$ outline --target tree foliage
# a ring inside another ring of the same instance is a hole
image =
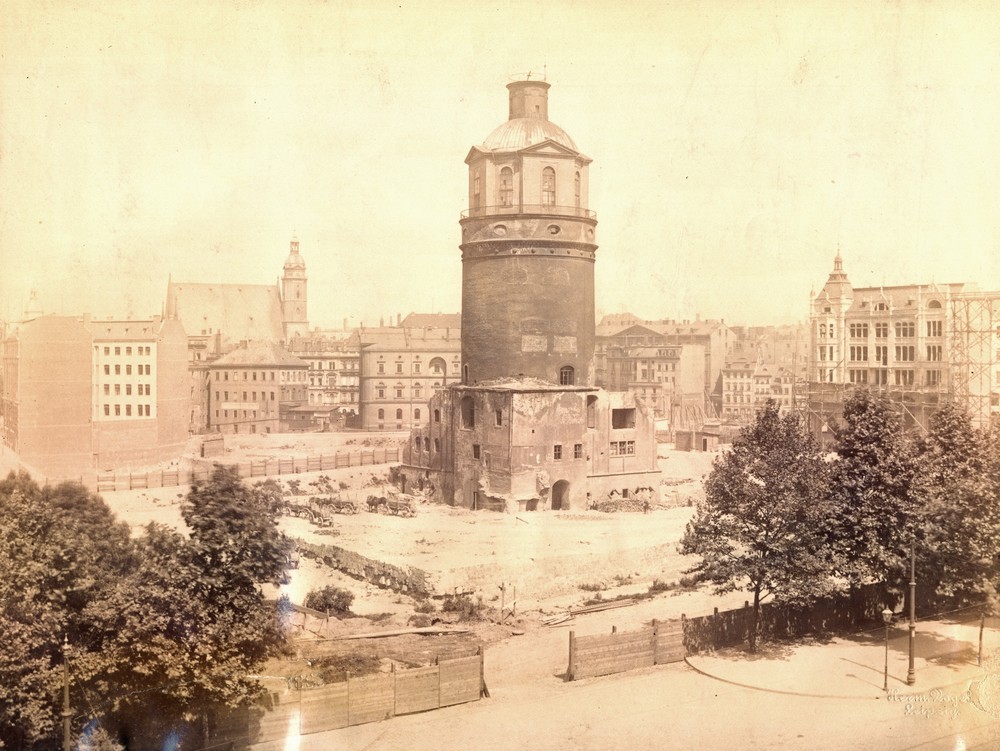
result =
[[[829,591],[831,587],[823,534],[829,511],[825,496],[827,467],[814,441],[805,433],[795,415],[780,416],[778,406],[770,400],[751,426],[744,429],[729,450],[716,459],[705,483],[705,501],[699,504],[681,542],[681,552],[701,555],[701,561],[689,570],[714,583],[718,593],[742,589],[752,593],[754,606],[750,637],[751,650],[755,649],[760,603],[768,597],[778,601],[808,601]]]
[[[916,532],[917,502],[913,492],[916,469],[915,443],[904,432],[900,419],[886,398],[860,389],[845,401],[843,413],[844,423],[835,428],[837,457],[832,466],[830,496],[834,506],[833,524],[828,528],[830,549],[836,564],[837,573],[854,586],[870,581],[902,582],[906,571],[910,546]]]
[[[919,462],[914,487],[918,502],[919,552],[923,578],[935,582],[940,593],[966,599],[989,599],[995,604],[997,592],[996,557],[1000,549],[1000,506],[996,492],[1000,479],[1000,464],[990,465],[1000,460],[987,435],[975,430],[967,413],[953,403],[948,403],[932,416],[927,436],[919,442]]]
[[[260,690],[252,675],[282,641],[275,607],[264,600],[259,585],[279,579],[289,545],[277,529],[275,515],[263,493],[245,487],[233,471],[218,466],[206,483],[192,487],[182,508],[189,535],[153,524],[135,539],[100,498],[76,483],[40,488],[25,475],[12,475],[0,484],[0,630],[6,642],[0,653],[0,748],[46,748],[58,734],[64,637],[68,640],[76,721],[83,720],[82,709],[124,735],[127,746],[148,744],[159,724],[168,729],[198,716],[205,730],[210,705],[235,705],[255,698]]]

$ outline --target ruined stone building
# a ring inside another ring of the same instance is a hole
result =
[[[406,486],[428,489],[441,501],[470,508],[525,509],[587,508],[587,502],[615,490],[622,493],[659,484],[653,416],[643,401],[630,393],[607,393],[594,384],[594,274],[596,254],[596,214],[588,207],[588,171],[591,159],[580,152],[568,134],[548,119],[548,82],[527,80],[509,84],[509,118],[467,154],[469,208],[461,216],[463,274],[460,379],[433,396],[421,425],[412,431],[401,470]]]

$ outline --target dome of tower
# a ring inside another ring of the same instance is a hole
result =
[[[486,151],[516,151],[546,140],[551,140],[576,152],[577,148],[571,137],[560,127],[546,119],[535,117],[511,118],[496,128],[485,140],[482,145],[482,149]]]
[[[299,244],[297,240],[293,240],[290,244],[290,253],[283,266],[284,269],[305,269],[305,262],[299,251]]]

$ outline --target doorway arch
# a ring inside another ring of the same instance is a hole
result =
[[[559,480],[552,486],[551,497],[551,510],[565,510],[570,508],[570,483],[566,480]]]

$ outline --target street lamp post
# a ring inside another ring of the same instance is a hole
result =
[[[911,541],[911,566],[909,588],[910,595],[909,610],[909,659],[907,677],[907,685],[915,685],[915,680],[914,660],[915,650],[915,596],[916,592],[915,569],[915,541]]]
[[[882,612],[882,616],[885,624],[885,651],[884,674],[884,691],[888,692],[888,661],[889,639],[889,628],[892,618],[893,613],[889,608],[885,608]]]

